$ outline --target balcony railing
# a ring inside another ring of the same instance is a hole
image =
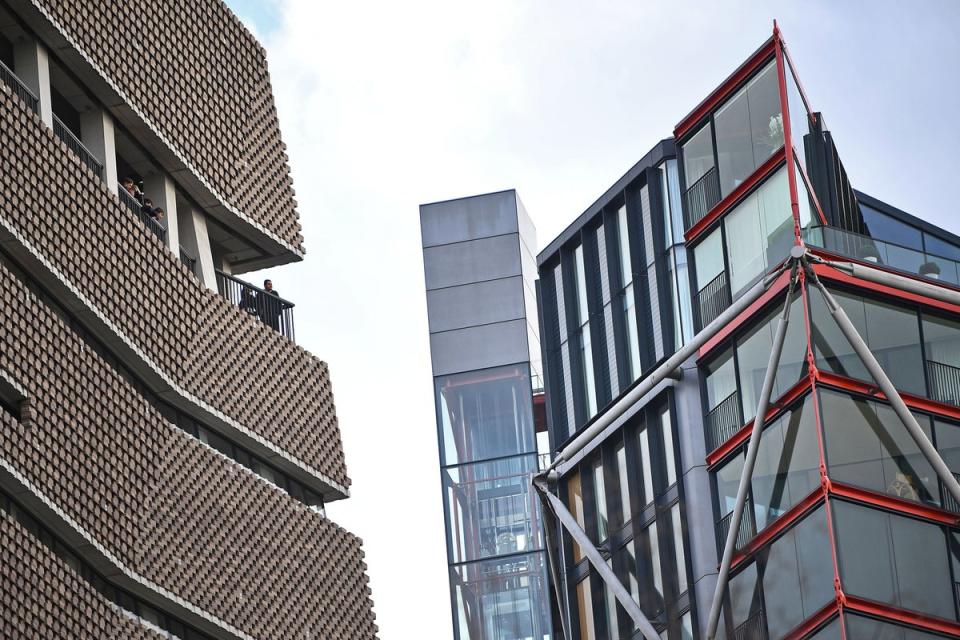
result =
[[[159,238],[162,243],[166,244],[166,238],[167,234],[166,227],[155,219],[148,213],[144,209],[142,204],[120,184],[118,195],[120,199],[134,214],[138,216],[147,228]]]
[[[932,280],[937,280],[960,286],[960,262],[944,257],[832,227],[819,226],[804,229],[804,241],[808,244],[861,261],[881,265]]]
[[[197,258],[193,256],[181,246],[179,248],[179,256],[182,263],[199,279],[200,275],[198,267],[198,262]]]
[[[726,274],[727,273],[723,271],[696,293],[694,300],[698,314],[699,329],[704,328],[731,305],[731,296]]]
[[[103,166],[66,125],[55,115],[53,115],[53,130],[56,136],[61,139],[76,156],[80,159],[81,163],[91,170],[99,179],[103,180]]]
[[[940,481],[940,485],[942,505],[945,510],[955,513],[960,514],[960,504]],[[960,483],[960,473],[953,473],[954,478]]]
[[[35,113],[39,113],[39,98],[21,81],[17,75],[4,64],[0,61],[0,80],[2,80],[4,86],[26,103],[29,108]]]
[[[280,333],[292,341],[295,340],[293,317],[293,310],[294,304],[242,280],[217,270],[216,275],[218,290],[223,297],[239,308]]]
[[[739,392],[734,391],[709,411],[705,417],[705,424],[707,432],[708,445],[712,451],[731,438],[743,425],[743,420]]]
[[[756,535],[756,529],[752,503],[749,499],[744,509],[740,527],[737,533],[735,551],[744,548]],[[716,524],[716,532],[718,545],[718,549],[723,550],[725,546],[727,537],[731,523],[733,513],[731,512],[719,520]]]
[[[684,194],[684,217],[685,227],[687,231],[705,217],[713,207],[721,200],[720,193],[719,176],[715,166],[696,181]]]
[[[734,630],[731,636],[732,640],[767,640],[767,632],[764,611],[761,609],[756,612]]]
[[[927,360],[926,364],[930,389],[929,394],[930,398],[939,402],[960,406],[960,368],[936,361]]]

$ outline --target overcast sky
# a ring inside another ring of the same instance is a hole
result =
[[[328,506],[330,517],[363,538],[382,639],[452,637],[418,217],[419,203],[516,187],[537,227],[541,249],[602,193],[769,36],[776,16],[814,109],[823,112],[855,188],[960,233],[957,199],[960,96],[958,85],[960,2],[736,2],[515,0],[382,2],[301,0],[227,0],[266,46],[284,137],[288,145],[307,250],[305,262],[268,271],[281,295],[296,303],[297,342],[330,364],[353,497]]]

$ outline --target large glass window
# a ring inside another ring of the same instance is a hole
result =
[[[822,506],[780,537],[771,545],[757,554],[756,560],[731,579],[729,588],[730,598],[730,617],[734,629],[744,624],[763,607],[765,614],[768,637],[774,640],[782,638],[834,598],[833,570],[825,511]]]
[[[514,365],[491,369],[436,377],[436,394],[441,432],[443,465],[451,465],[523,453],[536,453],[536,446],[532,412],[531,387],[527,366]]]
[[[575,277],[578,305],[580,356],[581,371],[583,379],[584,399],[586,405],[587,419],[595,414],[597,410],[597,403],[589,315],[585,264],[584,259],[583,246],[579,245],[575,250],[574,257]]]
[[[738,186],[758,167],[783,145],[783,126],[775,61],[771,62],[742,89],[725,103],[714,116],[719,174],[722,195],[726,195]]]
[[[608,532],[608,518],[604,477],[604,472],[602,460],[598,458],[594,463],[592,467],[594,492],[594,500],[596,512],[596,537],[595,541],[599,543],[606,539]]]
[[[597,635],[594,624],[591,583],[592,573],[577,584],[576,591],[577,605],[581,640],[596,640]]]
[[[578,525],[581,529],[585,529],[585,508],[581,476],[579,471],[571,474],[567,481],[567,504]],[[573,555],[573,559],[574,563],[578,563],[584,556],[579,544],[571,540]]]
[[[930,397],[941,402],[960,405],[960,323],[923,313],[923,334],[927,373],[929,377]]]
[[[687,189],[714,167],[714,160],[712,134],[712,126],[708,123],[695,134],[690,139],[683,147],[684,175]]]
[[[728,350],[709,363],[704,366],[705,372],[705,384],[707,395],[708,412],[738,391],[736,376],[736,368],[732,350]]]
[[[833,296],[844,310],[884,370],[899,390],[920,395],[925,395],[924,372],[917,312],[844,292],[832,291]],[[818,366],[823,370],[870,382],[871,377],[831,316],[819,291],[812,288],[810,299],[812,319],[812,335]]]
[[[946,534],[940,526],[887,512],[836,500],[833,504],[833,515],[838,543],[841,578],[845,593],[946,619],[955,619],[955,609]]]
[[[768,366],[776,329],[782,310],[779,305],[757,326],[736,341],[737,363],[744,421],[752,419],[756,411],[764,377]],[[804,305],[800,295],[796,294],[791,304],[786,336],[771,395],[771,400],[775,400],[783,395],[799,380],[805,369],[806,351],[806,332],[803,315]]]
[[[674,438],[673,429],[670,411],[667,408],[660,413],[661,436],[663,444],[664,464],[666,475],[666,486],[669,487],[676,483],[677,479],[677,473],[674,446]]]
[[[866,234],[873,238],[913,249],[917,251],[923,251],[924,247],[922,234],[920,230],[866,205],[860,202],[860,209],[866,229]]]
[[[629,484],[629,471],[627,461],[626,447],[622,445],[617,448],[615,456],[617,464],[619,488],[622,515],[621,524],[625,524],[631,520],[632,516],[632,509]]]
[[[702,289],[724,271],[724,259],[722,233],[719,226],[694,248],[694,257],[696,265],[696,283],[698,291]]]
[[[539,533],[534,529],[534,500],[530,488],[531,476],[537,469],[536,456],[526,456],[447,468],[442,471],[448,527],[448,548],[451,562],[455,563],[533,550],[540,547]]]
[[[825,390],[820,393],[829,475],[833,480],[909,500],[936,504],[940,502],[936,475],[897,416],[889,406],[851,397],[844,394]],[[928,438],[932,439],[930,420],[927,416],[914,414]]]
[[[547,637],[550,633],[550,615],[547,605],[550,595],[546,574],[547,570],[541,552],[530,555],[523,555],[501,560],[485,560],[451,567],[450,572],[455,603],[454,624],[459,640],[531,640]]]
[[[944,640],[945,636],[936,635],[915,629],[898,625],[877,619],[848,613],[844,618],[846,635],[847,640]]]
[[[677,578],[677,589],[678,593],[682,593],[686,591],[688,587],[683,533],[680,508],[679,504],[675,504],[671,509],[671,524],[673,532],[673,543],[675,555]]]
[[[735,295],[771,266],[784,260],[794,242],[794,228],[786,169],[781,169],[767,180],[758,189],[726,216],[724,223],[726,229],[727,257],[731,292]]]
[[[677,244],[683,244],[685,240],[683,235],[684,231],[677,161],[670,159],[659,166],[663,204],[665,232],[665,247],[670,247]]]
[[[654,489],[652,469],[652,460],[649,434],[646,428],[639,432],[639,446],[642,470],[644,505],[653,502],[655,494]]]
[[[639,349],[639,339],[636,310],[633,286],[631,283],[624,291],[623,296],[623,310],[625,326],[626,345],[629,355],[628,361],[630,369],[629,377],[632,381],[639,377],[642,371]]]

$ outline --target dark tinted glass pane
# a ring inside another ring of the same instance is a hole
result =
[[[802,405],[792,412],[780,418],[765,430],[759,444],[758,456],[752,479],[752,487],[757,530],[761,530],[818,487],[820,483],[819,472],[820,455],[816,438],[812,397],[808,397]]]
[[[829,391],[823,391],[820,395],[830,476],[833,480],[888,494],[905,499],[937,504],[939,500],[937,482],[934,472],[899,419],[890,407]],[[930,419],[922,415],[915,415],[927,437],[931,438]]]
[[[734,628],[746,621],[751,615],[760,609],[760,595],[758,585],[756,564],[752,564],[729,580],[729,590],[731,606],[731,621]]]
[[[893,542],[899,599],[898,605],[903,608],[931,614],[943,618],[955,619],[952,583],[945,535],[941,527],[908,518],[889,514]]]
[[[948,258],[952,260],[960,260],[960,247],[924,232],[923,237],[925,245],[925,249],[927,253]]]
[[[868,234],[874,238],[898,244],[921,251],[923,250],[922,235],[918,229],[899,221],[860,202],[860,207]]]
[[[720,467],[716,473],[717,487],[717,492],[719,503],[719,512],[721,517],[732,512],[735,504],[740,479],[744,465],[744,458],[742,454],[738,455]]]
[[[750,127],[750,118],[747,92],[744,88],[728,101],[714,116],[719,174],[722,194],[726,195],[742,183],[744,179],[752,173],[755,167]]]
[[[440,377],[436,378],[436,393],[439,417],[442,428],[442,449],[443,464],[447,465],[536,451],[532,415],[531,386],[526,366],[508,366],[499,368]]]
[[[848,593],[881,602],[895,602],[894,564],[892,556],[890,534],[885,513],[844,502],[832,502],[832,510],[838,545],[841,577],[844,589]]]
[[[960,473],[960,425],[937,421],[935,422],[936,436],[936,444],[937,448],[947,465],[949,469],[955,473]],[[960,572],[956,575],[960,578]]]
[[[923,329],[925,353],[927,361],[927,372],[929,377],[930,397],[941,402],[960,404],[960,323],[927,314],[923,314]]]
[[[836,618],[812,636],[810,636],[809,640],[842,640],[840,618]]]

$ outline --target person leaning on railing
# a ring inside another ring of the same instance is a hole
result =
[[[258,296],[260,317],[263,322],[275,330],[280,331],[280,325],[281,305],[278,292],[273,287],[272,281],[269,279],[264,280],[264,294]]]

